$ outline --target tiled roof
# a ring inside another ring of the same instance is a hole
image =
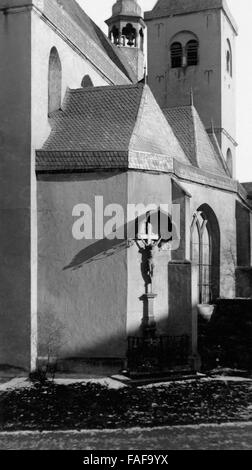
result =
[[[138,84],[134,85],[93,87],[68,91],[62,109],[51,116],[52,132],[41,150],[37,152],[37,162],[39,167],[43,167],[43,162],[47,161],[50,167],[50,161],[55,167],[55,157],[59,163],[71,164],[71,157],[79,165],[94,164],[99,156],[109,161],[106,157],[111,156],[113,164],[116,152],[124,157],[124,152],[134,151],[142,154],[163,155],[177,159],[185,164],[189,163],[182,149],[150,90],[147,85]]]
[[[217,174],[226,175],[226,171],[224,163],[212,144],[201,120],[194,106],[183,106],[179,107],[162,109],[167,120],[173,130],[185,153],[192,165],[206,171]]]
[[[158,0],[154,7],[151,11],[145,13],[145,20],[156,18],[164,16],[173,15],[186,14],[186,13],[202,11],[214,9],[218,9],[222,8],[225,12],[229,18],[235,30],[237,30],[237,26],[229,10],[226,0]]]
[[[126,85],[124,86],[113,86],[95,87],[73,90],[68,90],[63,104],[62,111],[55,113],[52,117],[52,131],[50,136],[42,150],[71,151],[119,151],[128,149],[130,141],[134,128],[143,91],[143,87],[136,85]]]

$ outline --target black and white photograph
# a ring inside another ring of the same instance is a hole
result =
[[[0,456],[9,451],[39,451],[50,460],[50,451],[57,451],[63,462],[72,451],[71,467],[96,466],[119,469],[136,465],[178,465],[181,452],[194,466],[194,451],[207,451],[210,457],[219,451],[252,451],[252,150],[252,58],[251,51],[252,1],[245,0],[0,0]]]

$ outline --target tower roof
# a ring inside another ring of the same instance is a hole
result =
[[[237,25],[229,10],[226,0],[158,0],[154,7],[151,11],[145,12],[145,20],[147,21],[156,18],[172,15],[180,15],[209,10],[222,9],[228,18],[232,26],[237,34],[238,29]]]
[[[120,15],[127,16],[131,16],[135,17],[138,16],[142,17],[142,12],[141,8],[136,0],[117,0],[115,4],[113,5],[112,10],[112,16],[116,16]]]

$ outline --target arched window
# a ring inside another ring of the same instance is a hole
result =
[[[219,294],[219,282],[220,248],[220,233],[217,219],[211,208],[207,205],[203,205],[194,215],[191,227],[191,258],[193,269],[193,279],[194,287],[197,288],[197,298],[199,303],[206,304],[211,303]]]
[[[114,25],[110,33],[110,39],[113,39],[113,43],[116,45],[120,44],[119,43],[119,29],[115,26]]]
[[[232,153],[230,149],[230,147],[227,151],[226,158],[227,165],[230,173],[230,176],[233,177],[233,158]]]
[[[233,71],[232,56],[232,52],[231,45],[229,40],[227,40],[227,44],[226,59],[226,69],[230,76],[232,77]]]
[[[187,42],[186,49],[187,66],[196,66],[198,63],[198,47],[199,45],[197,40],[191,40]]]
[[[171,45],[170,49],[171,55],[171,67],[173,68],[177,68],[182,67],[183,51],[182,46],[180,42],[173,42]]]
[[[207,226],[207,221],[205,218],[204,214],[197,212],[194,216],[193,223],[191,229],[191,260],[193,265],[196,269],[195,274],[195,281],[197,282],[198,298],[199,303],[206,304],[210,303],[212,299],[211,286],[211,242],[209,230]]]
[[[92,87],[94,86],[92,81],[89,75],[85,75],[82,80],[81,85],[81,87],[85,88],[88,87]]]
[[[51,50],[49,60],[48,84],[48,114],[60,109],[61,105],[62,81],[62,70],[61,63],[57,49],[54,46]]]
[[[123,28],[122,32],[122,36],[126,38],[126,45],[132,47],[136,47],[136,29],[132,26],[133,25],[129,23]]]

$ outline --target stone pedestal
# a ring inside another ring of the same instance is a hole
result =
[[[155,336],[156,332],[156,325],[154,311],[154,302],[157,296],[158,295],[151,292],[150,292],[143,295],[142,299],[144,303],[144,311],[143,324],[143,328],[144,336],[151,337]]]

